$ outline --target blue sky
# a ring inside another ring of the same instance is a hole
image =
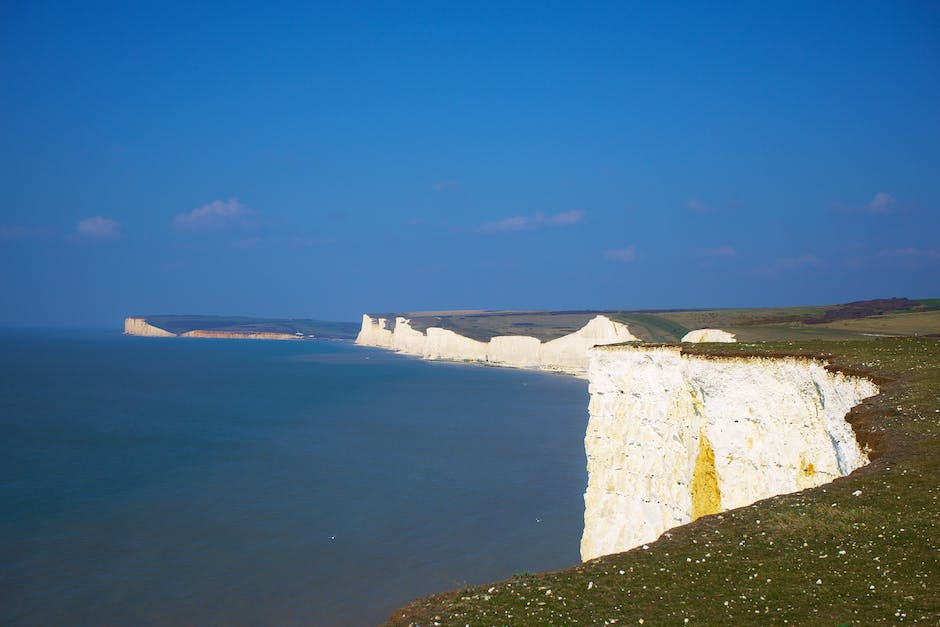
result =
[[[738,3],[168,3],[46,3],[35,1],[0,3],[0,325],[114,326],[133,313],[209,313],[355,320],[362,311],[468,308],[649,308],[771,306],[829,303],[886,296],[940,297],[940,6],[936,2]]]

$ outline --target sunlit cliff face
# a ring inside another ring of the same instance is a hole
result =
[[[668,529],[706,515],[750,504],[757,500],[826,483],[868,463],[844,417],[852,407],[879,390],[870,380],[827,371],[823,362],[801,358],[711,357],[683,355],[678,348],[622,346],[592,349],[590,360],[590,418],[585,440],[589,479],[585,497],[585,525],[581,548],[583,560],[628,549],[654,540]]]
[[[630,332],[627,326],[598,315],[576,332],[547,342],[542,342],[536,338],[522,335],[493,337],[489,342],[481,342],[460,335],[452,331],[433,327],[423,333],[411,328],[409,320],[398,316],[392,330],[386,319],[364,315],[360,332],[356,340],[357,344],[392,349],[405,354],[420,356],[426,359],[479,362],[508,367],[548,370],[586,376],[588,350],[593,346],[638,340]]]

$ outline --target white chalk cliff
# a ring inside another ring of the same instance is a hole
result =
[[[175,337],[176,334],[155,326],[148,324],[144,318],[134,317],[126,317],[124,325],[124,333],[128,335],[156,337]]]
[[[822,361],[800,358],[718,357],[685,355],[675,347],[619,346],[594,348],[589,352],[590,416],[585,440],[589,479],[585,497],[585,524],[581,547],[582,560],[622,551],[657,539],[664,531],[706,515],[750,504],[757,500],[826,483],[867,463],[867,456],[858,445],[845,416],[852,407],[879,390],[870,380],[828,371]]]
[[[680,342],[687,343],[706,343],[711,342],[728,343],[732,343],[737,341],[734,334],[720,329],[711,329],[706,328],[691,331],[684,335]]]
[[[362,326],[356,340],[357,344],[390,349],[403,353],[433,360],[468,361],[507,367],[541,369],[583,376],[587,373],[587,350],[596,345],[604,345],[638,340],[630,332],[627,326],[603,316],[597,316],[576,332],[545,343],[532,336],[495,336],[488,342],[481,342],[438,327],[430,327],[423,333],[412,328],[409,320],[403,317],[396,317],[394,329],[389,329],[387,319],[363,315]]]

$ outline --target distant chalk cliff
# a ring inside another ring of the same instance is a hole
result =
[[[244,330],[196,329],[175,333],[149,323],[144,317],[126,317],[124,324],[124,333],[128,335],[152,337],[172,337],[226,339],[252,339],[275,340],[295,340],[301,337],[296,333],[286,333]]]
[[[627,326],[601,315],[596,316],[578,331],[544,343],[535,337],[519,335],[493,337],[487,342],[478,341],[439,327],[432,327],[423,332],[413,329],[408,318],[396,317],[393,329],[389,329],[387,318],[373,318],[368,315],[363,315],[361,328],[356,340],[357,344],[384,348],[430,360],[469,361],[507,367],[539,369],[585,376],[587,371],[587,353],[592,346],[637,341]]]
[[[155,337],[176,337],[176,334],[170,332],[147,323],[144,318],[134,317],[126,317],[124,324],[124,333],[128,335]]]

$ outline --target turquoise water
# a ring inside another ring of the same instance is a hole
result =
[[[517,572],[556,569],[577,563],[586,479],[583,439],[586,424],[587,386],[583,380],[530,372],[427,362],[342,343],[129,338],[113,333],[0,331],[0,622],[18,624],[276,624],[366,625],[384,621],[392,610],[421,595],[510,576]]]

